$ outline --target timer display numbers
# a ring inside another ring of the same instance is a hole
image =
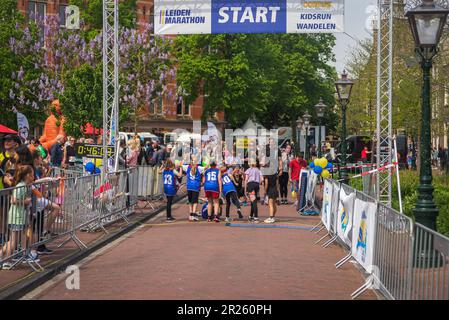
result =
[[[74,147],[76,156],[82,158],[82,157],[91,158],[103,158],[103,150],[104,150],[102,145],[89,144],[77,143]],[[114,147],[112,146],[108,146],[108,157],[112,157],[114,152]]]

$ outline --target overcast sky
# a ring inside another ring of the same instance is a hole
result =
[[[335,45],[334,50],[336,61],[335,65],[339,75],[345,67],[345,64],[351,50],[357,46],[357,42],[366,38],[372,37],[366,27],[366,23],[369,19],[373,9],[377,6],[377,0],[345,0],[345,29],[346,33],[336,33],[336,47]]]

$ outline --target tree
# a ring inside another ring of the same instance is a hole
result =
[[[37,26],[33,23],[25,27],[23,17],[17,10],[17,3],[13,0],[4,0],[0,4],[0,103],[4,111],[2,121],[3,123],[12,127],[16,127],[16,116],[12,111],[15,109],[26,115],[31,124],[43,119],[42,107],[45,106],[49,98],[48,91],[55,83],[51,82],[45,74],[43,68],[40,57],[43,57],[44,51],[38,40],[39,35]]]
[[[61,110],[66,119],[64,124],[64,128],[67,134],[77,137],[82,136],[81,126],[90,123],[97,128],[103,127],[102,118],[102,65],[98,64],[94,67],[86,63],[66,74],[65,81],[65,88],[64,93],[60,96]]]
[[[103,96],[102,89],[102,34],[100,33],[86,44],[80,35],[72,35],[67,38],[62,36],[58,38],[63,48],[55,51],[55,66],[64,82],[64,91],[59,95],[61,102],[61,108],[66,120],[64,126],[68,133],[77,136],[82,134],[81,127],[90,122],[97,127],[102,127],[102,100]],[[169,88],[165,85],[174,77],[174,71],[172,67],[172,57],[168,54],[170,46],[169,40],[161,37],[153,37],[147,28],[143,33],[134,29],[120,28],[119,35],[119,52],[120,56],[119,73],[119,85],[120,123],[128,119],[132,115],[136,118],[140,109],[145,107],[154,99],[164,94],[170,94]],[[78,53],[73,57],[71,48]]]
[[[240,126],[249,117],[253,116],[263,124],[270,127],[274,125],[291,125],[298,115],[307,109],[311,110],[314,104],[318,102],[319,96],[323,96],[327,103],[333,104],[333,80],[335,76],[335,70],[326,64],[333,59],[332,48],[335,38],[330,35],[261,35],[257,34],[245,35],[204,35],[182,36],[176,38],[174,53],[178,61],[177,80],[179,85],[186,94],[182,95],[188,104],[193,101],[202,93],[207,94],[204,115],[204,119],[219,110],[225,110],[226,120],[233,126]]]

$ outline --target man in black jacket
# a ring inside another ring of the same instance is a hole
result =
[[[63,161],[64,151],[63,147],[65,139],[63,135],[58,135],[56,139],[56,143],[52,146],[50,151],[51,157],[51,165],[55,167],[61,167],[62,161]]]

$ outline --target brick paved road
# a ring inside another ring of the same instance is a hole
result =
[[[124,240],[112,246],[81,266],[80,270],[81,284],[80,290],[66,290],[65,277],[33,292],[26,298],[41,299],[241,299],[350,299],[350,294],[365,282],[354,264],[349,263],[339,270],[334,269],[334,263],[345,255],[345,251],[335,244],[326,249],[313,244],[319,237],[310,231],[298,229],[231,227],[221,223],[191,223],[187,221],[187,205],[178,203],[174,208],[174,216],[179,220],[172,224],[163,223],[164,215],[160,215],[130,235]],[[318,221],[318,217],[301,217],[296,214],[292,206],[280,206],[278,226],[314,226]],[[375,293],[370,291],[362,295],[361,299],[376,299]],[[268,215],[266,206],[260,206],[260,218]],[[249,207],[244,207],[244,215],[248,215]]]

